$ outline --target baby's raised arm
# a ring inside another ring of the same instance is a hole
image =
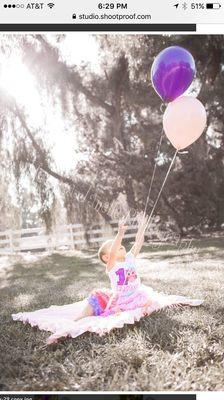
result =
[[[118,251],[120,248],[127,226],[125,225],[126,221],[126,219],[122,219],[124,220],[119,221],[118,230],[118,232],[116,236],[110,249],[109,255],[109,259],[107,263],[107,268],[108,270],[112,268],[113,268],[116,259],[116,255]]]
[[[131,249],[132,254],[136,257],[140,252],[144,242],[144,238],[146,229],[148,225],[148,220],[149,222],[148,216],[142,213],[140,213],[137,218],[138,222],[138,230],[136,235],[135,242],[132,248]]]

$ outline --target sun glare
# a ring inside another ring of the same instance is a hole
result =
[[[79,65],[83,63],[89,63],[93,72],[97,73],[101,73],[100,58],[100,50],[99,45],[94,35],[91,35],[83,32],[81,33],[67,33],[64,39],[58,46],[60,49],[60,53],[63,59],[66,61],[67,65]],[[55,45],[58,45],[55,41],[55,36],[48,35],[48,40]]]
[[[35,87],[34,80],[27,67],[24,65],[19,56],[12,56],[4,63],[3,63],[1,67],[0,82],[1,87],[9,94],[15,98],[20,104],[25,105],[29,102],[34,100],[37,94]]]
[[[4,92],[13,97],[20,106],[24,107],[26,118],[31,128],[39,131],[46,144],[50,149],[56,165],[61,170],[69,170],[73,169],[80,158],[76,153],[75,157],[76,139],[75,126],[65,119],[59,109],[54,109],[53,105],[45,95],[39,91],[35,81],[35,77],[31,73],[18,54],[12,54],[9,58],[1,60],[0,77],[0,86]],[[67,35],[65,39],[59,45],[62,57],[69,64],[78,65],[84,62],[90,62],[91,66],[94,70],[99,72],[99,56],[98,52],[99,48],[95,38],[90,35],[84,35],[80,34],[78,37],[73,35]],[[48,40],[54,43],[54,36],[48,35]],[[87,52],[87,48],[92,50]]]
[[[18,55],[12,55],[10,58],[2,62],[0,76],[0,85],[3,90],[8,94],[14,98],[19,105],[25,107],[28,112],[29,119],[36,127],[41,121],[42,117],[42,113],[40,105],[40,95],[35,85],[35,81],[32,75],[29,70]]]

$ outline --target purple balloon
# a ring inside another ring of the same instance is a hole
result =
[[[179,46],[172,46],[165,49],[161,52],[158,55],[155,59],[152,66],[151,75],[152,82],[155,90],[164,102],[169,102],[174,100],[185,92],[193,81],[196,72],[196,68],[194,59],[190,52],[183,48]]]

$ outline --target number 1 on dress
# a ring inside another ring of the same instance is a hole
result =
[[[118,275],[119,279],[117,283],[117,285],[125,285],[123,284],[127,285],[127,281],[125,279],[125,272],[124,268],[120,268],[120,269],[116,271],[116,275]]]

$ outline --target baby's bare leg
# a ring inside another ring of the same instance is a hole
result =
[[[92,306],[87,302],[85,302],[82,309],[80,309],[80,313],[76,316],[75,316],[73,320],[76,321],[83,318],[90,316],[93,316],[94,314]]]

